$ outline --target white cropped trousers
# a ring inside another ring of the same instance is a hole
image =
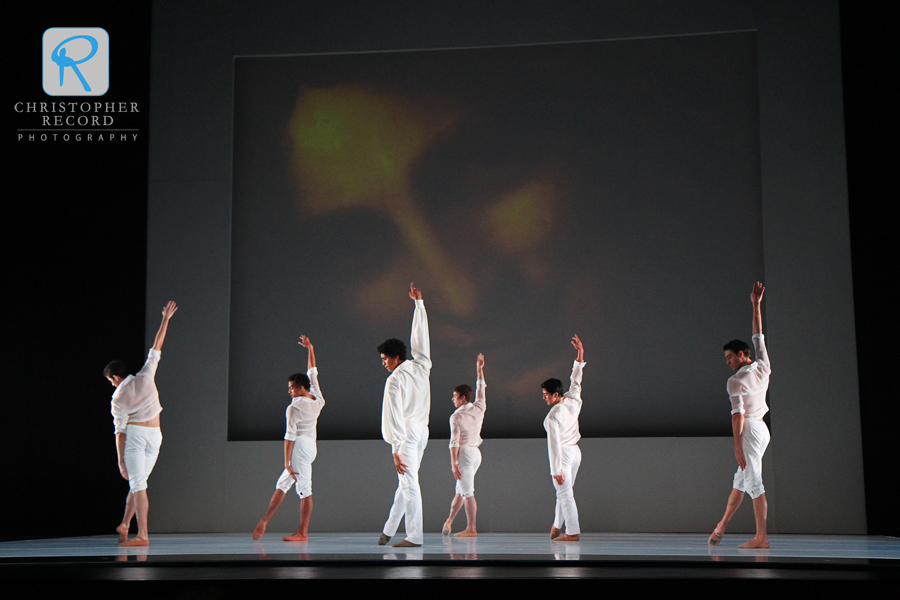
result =
[[[157,461],[158,455],[162,440],[161,428],[157,427],[150,427],[134,425],[126,425],[126,438],[124,450],[124,460],[129,479],[130,490],[133,493],[147,489],[148,485],[147,480]]]
[[[317,447],[315,439],[301,435],[295,440],[291,457],[291,465],[297,477],[296,486],[296,492],[301,499],[312,495],[311,472],[311,466],[317,455]],[[276,484],[276,488],[286,493],[290,490],[294,480],[289,471],[285,469]]]
[[[461,475],[461,479],[457,480],[455,489],[456,493],[467,499],[473,496],[475,492],[474,485],[474,481],[475,475],[482,461],[482,456],[478,447],[468,446],[462,446],[459,448],[458,463]]]
[[[733,480],[733,488],[742,492],[747,493],[754,499],[766,492],[762,480],[762,459],[770,439],[770,433],[764,422],[760,420],[745,420],[741,439],[746,465],[745,470],[738,467]]]

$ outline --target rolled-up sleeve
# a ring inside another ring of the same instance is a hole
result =
[[[580,398],[582,388],[581,384],[585,362],[576,361],[574,361],[572,373],[570,379],[570,387],[567,396]]]
[[[752,335],[752,342],[754,346],[756,362],[765,368],[766,372],[770,372],[771,368],[765,344],[765,339],[762,333]]]
[[[449,446],[450,448],[459,447],[460,445],[461,434],[459,422],[460,416],[454,413],[450,418],[451,436]]]
[[[151,348],[148,353],[148,357],[145,363],[136,376],[150,375],[153,378],[157,369],[158,363],[161,357],[161,351],[157,350]]]
[[[744,397],[748,395],[748,391],[742,383],[733,379],[729,379],[728,384],[728,392],[732,407],[731,414],[745,414],[744,403]]]
[[[316,398],[320,400],[324,403],[324,398],[321,391],[318,381],[317,374],[318,374],[317,367],[311,367],[307,372],[307,376],[310,381],[310,391],[312,395]]]
[[[111,407],[111,411],[114,421],[115,433],[125,433],[128,420],[128,414],[123,411],[119,410],[114,401]]]
[[[484,380],[477,380],[476,385],[476,398],[474,404],[481,405],[482,409],[486,409],[486,384]]]
[[[299,411],[293,406],[289,406],[286,412],[286,431],[284,439],[288,441],[296,441],[300,433],[298,427],[301,417],[298,413]]]

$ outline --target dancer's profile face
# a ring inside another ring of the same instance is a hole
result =
[[[117,388],[123,379],[118,376],[109,376],[107,377],[106,377],[110,382],[112,386]]]
[[[458,392],[454,391],[452,397],[452,401],[455,407],[459,408],[460,407],[467,403],[465,396],[459,396]]]
[[[291,381],[288,382],[289,393],[292,398],[296,398],[302,396],[304,388],[302,386]]]
[[[542,389],[544,401],[550,406],[559,403],[561,399],[561,397],[558,393],[550,394],[546,389]]]
[[[399,357],[391,357],[381,354],[382,364],[389,372],[393,372],[400,363]]]
[[[726,350],[724,354],[726,363],[734,372],[745,366],[751,362],[747,356],[742,352],[737,354],[730,350]]]

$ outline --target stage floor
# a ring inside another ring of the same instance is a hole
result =
[[[582,534],[580,542],[551,542],[546,534],[482,534],[475,538],[464,539],[428,534],[422,548],[402,549],[376,545],[378,533],[312,534],[308,543],[286,543],[280,539],[287,532],[269,532],[261,541],[253,541],[249,534],[153,534],[150,548],[119,548],[114,535],[6,542],[0,543],[0,574],[16,579],[64,579],[121,581],[152,580],[290,579],[309,577],[369,578],[472,577],[520,577],[713,578],[758,578],[897,582],[900,574],[900,539],[876,536],[773,535],[767,550],[742,550],[736,546],[750,538],[748,534],[727,535],[720,546],[711,548],[703,534]]]

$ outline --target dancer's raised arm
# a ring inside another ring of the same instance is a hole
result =
[[[173,301],[169,301],[162,311],[162,321],[159,329],[156,335],[152,349],[158,351],[160,351],[165,339],[166,334],[169,321],[177,310],[177,304]]]
[[[751,301],[753,309],[752,324],[752,334],[754,335],[762,333],[761,301],[765,290],[765,288],[760,282],[756,282],[753,287],[751,294]]]
[[[579,362],[584,362],[584,351],[583,344],[578,336],[574,335],[571,341],[572,345],[576,348],[577,352],[576,361]]]
[[[308,352],[308,370],[316,367],[316,362],[313,344],[311,342],[307,336],[301,335],[301,340],[298,344],[307,348]]]
[[[430,369],[432,364],[430,358],[430,339],[427,315],[424,304],[421,290],[410,283],[410,290],[409,295],[416,303],[411,331],[410,344],[410,350],[413,359]]]

